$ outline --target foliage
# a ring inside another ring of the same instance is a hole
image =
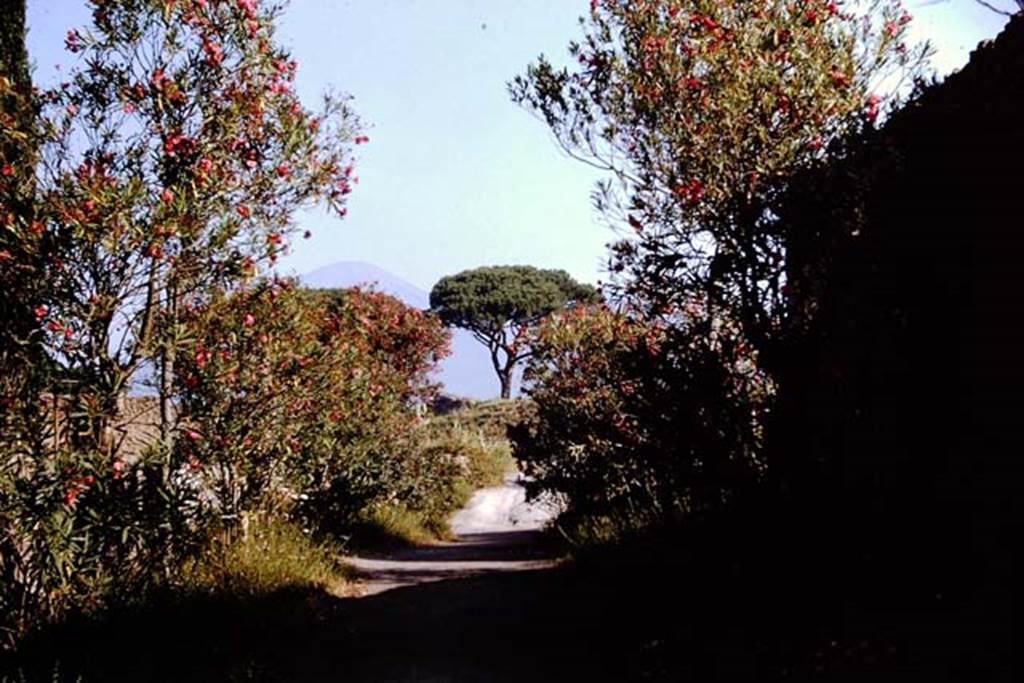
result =
[[[535,353],[527,369],[528,393],[534,405],[529,417],[511,430],[514,454],[531,480],[531,492],[548,491],[564,497],[569,515],[599,515],[637,523],[644,519],[690,513],[721,507],[762,475],[763,463],[759,458],[765,404],[770,387],[754,356],[738,342],[736,328],[720,322],[712,339],[689,336],[674,328],[600,307],[579,308],[551,317],[530,340]]]
[[[881,89],[917,72],[928,47],[910,49],[905,44],[910,17],[895,0],[867,0],[842,3],[800,0],[645,0],[641,2],[593,0],[589,19],[583,20],[584,40],[569,46],[580,67],[558,69],[542,57],[510,85],[513,99],[542,118],[567,153],[612,174],[595,192],[596,207],[614,225],[628,228],[628,235],[612,246],[610,267],[615,277],[610,290],[656,316],[682,306],[701,305],[709,324],[720,309],[743,326],[746,336],[762,350],[777,329],[785,293],[785,246],[767,204],[797,170],[826,156],[831,144],[871,124],[882,110]]]
[[[133,594],[180,552],[201,540],[205,525],[196,515],[198,488],[173,458],[175,360],[194,341],[180,323],[181,307],[203,305],[277,258],[293,228],[291,217],[296,210],[323,201],[341,215],[352,182],[351,145],[366,141],[344,99],[327,98],[320,114],[307,111],[291,89],[298,65],[273,40],[280,7],[249,1],[208,3],[197,0],[93,0],[92,28],[69,31],[65,47],[78,58],[64,83],[44,93],[31,88],[26,67],[22,2],[4,11],[0,82],[0,280],[6,295],[0,309],[0,565],[5,644],[35,626]],[[111,432],[121,398],[145,367],[155,376],[162,403],[162,443],[138,462],[126,462]],[[44,410],[49,403],[67,423],[54,430]]]
[[[578,283],[563,271],[538,269],[527,266],[495,266],[474,269],[442,278],[433,288],[430,295],[431,307],[446,324],[466,329],[490,351],[493,365],[501,383],[501,398],[510,398],[512,377],[516,364],[528,357],[530,352],[524,341],[526,333],[544,317],[557,310],[579,303],[594,303],[599,296],[592,287]]]
[[[437,320],[386,295],[356,289],[328,294],[298,289],[288,280],[266,280],[244,289],[223,295],[208,305],[189,309],[187,323],[196,340],[193,356],[181,358],[183,416],[189,426],[179,444],[179,459],[189,464],[203,488],[215,494],[210,504],[229,520],[260,509],[298,509],[310,520],[325,519],[341,524],[375,499],[394,490],[411,466],[403,456],[415,421],[413,403],[425,400],[432,390],[427,374],[447,351],[448,334]]]
[[[419,475],[411,479],[416,485],[404,497],[408,505],[422,515],[428,528],[438,535],[446,535],[448,518],[465,504],[473,492],[480,488],[500,485],[507,474],[515,468],[506,437],[487,434],[481,429],[465,425],[458,421],[431,418],[421,428],[413,458],[431,467],[424,467]],[[436,463],[444,463],[445,467],[438,469]]]
[[[307,111],[291,89],[297,66],[272,40],[278,10],[251,3],[158,2],[151,0],[95,1],[92,29],[69,32],[66,47],[81,60],[67,82],[42,96],[38,199],[34,216],[18,216],[12,232],[48,251],[44,266],[50,299],[38,302],[37,324],[45,327],[50,353],[73,380],[67,387],[88,417],[78,440],[95,446],[115,401],[143,363],[159,364],[159,389],[165,401],[173,391],[173,356],[188,343],[177,323],[180,305],[250,275],[260,262],[275,261],[293,227],[291,217],[297,209],[322,199],[341,214],[351,172],[348,149],[357,125],[343,100],[328,99],[322,114]]]
[[[0,477],[0,607],[3,646],[11,646],[36,627],[62,619],[69,611],[90,612],[122,601],[140,599],[162,577],[161,572],[193,549],[195,528],[202,526],[188,492],[161,483],[152,461],[129,462],[110,460],[107,454],[62,450],[39,457],[21,455],[4,462]]]
[[[371,546],[416,544],[449,536],[448,523],[451,515],[464,506],[476,489],[500,485],[515,466],[506,435],[507,426],[518,413],[518,402],[490,401],[468,407],[449,414],[430,416],[418,426],[405,454],[406,472],[403,486],[395,487],[392,495],[361,513],[355,523],[347,528],[357,546]]]

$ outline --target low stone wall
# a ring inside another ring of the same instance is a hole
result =
[[[118,415],[104,436],[105,446],[122,458],[129,460],[139,458],[146,448],[159,441],[160,431],[160,410],[159,401],[156,397],[134,396],[124,396],[118,399]],[[52,396],[43,396],[44,409],[50,416],[52,437],[57,443],[61,443],[67,439],[67,411],[69,407],[69,399],[63,396],[57,397],[56,406]]]

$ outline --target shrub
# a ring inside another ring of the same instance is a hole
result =
[[[185,301],[209,301],[220,289],[234,287],[261,265],[274,263],[294,229],[293,212],[323,201],[343,216],[358,123],[344,100],[328,97],[320,114],[305,110],[291,86],[298,65],[272,40],[281,6],[264,4],[93,0],[91,28],[67,33],[67,49],[78,57],[63,83],[43,93],[30,85],[23,41],[24,2],[13,3],[0,24],[0,141],[2,228],[0,232],[0,343],[0,624],[8,646],[30,628],[104,605],[119,594],[136,595],[151,573],[203,536],[205,528],[193,514],[199,488],[170,457],[181,452],[172,448],[175,357],[189,342],[177,316]],[[120,399],[139,378],[141,368],[158,369],[162,444],[142,463],[126,463],[109,437]],[[67,403],[63,435],[48,427],[39,408],[47,393],[54,403]]]
[[[466,503],[476,489],[499,485],[515,466],[506,436],[506,424],[518,410],[517,402],[498,401],[484,403],[442,416],[434,416],[424,421],[414,433],[405,453],[402,477],[389,496],[363,513],[351,530],[357,544],[420,543],[449,534],[448,519]]]
[[[712,339],[685,336],[685,327],[672,328],[600,307],[574,310],[547,320],[531,343],[536,353],[527,369],[528,391],[534,406],[524,421],[511,429],[514,454],[531,480],[531,494],[547,491],[564,496],[568,515],[603,516],[626,525],[650,518],[659,518],[717,508],[729,502],[761,473],[760,447],[763,401],[770,388],[748,352],[737,339],[732,327],[719,321]]]
[[[384,294],[357,290],[328,294],[297,290],[291,282],[267,280],[217,298],[210,305],[189,309],[188,325],[196,338],[192,354],[181,361],[184,418],[189,425],[179,441],[178,459],[191,465],[197,478],[214,494],[208,502],[223,518],[236,520],[253,511],[278,509],[300,515],[307,524],[345,524],[376,499],[401,492],[407,480],[418,476],[418,464],[406,457],[416,420],[413,404],[424,401],[433,388],[426,378],[435,361],[446,352],[448,336],[438,321]]]
[[[41,457],[20,456],[7,459],[0,481],[0,622],[5,645],[13,646],[31,630],[59,621],[69,612],[90,613],[114,603],[137,599],[165,577],[162,572],[192,549],[200,527],[187,492],[161,482],[151,457],[132,464],[119,460],[111,461],[107,454],[63,450]]]

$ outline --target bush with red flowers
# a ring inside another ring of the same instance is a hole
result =
[[[313,525],[327,518],[336,524],[351,518],[372,501],[396,493],[409,475],[406,456],[416,422],[415,404],[425,401],[433,390],[428,376],[436,361],[446,353],[449,336],[440,321],[385,294],[357,289],[337,292],[319,292],[297,289],[291,280],[265,280],[186,311],[187,326],[194,341],[192,353],[180,359],[182,425],[176,451],[178,461],[207,496],[207,504],[228,522],[259,511],[299,513]]]
[[[533,493],[547,491],[561,496],[570,516],[603,516],[628,525],[719,507],[761,476],[763,465],[759,458],[764,402],[770,388],[753,355],[742,344],[734,326],[718,321],[712,338],[687,337],[685,324],[672,326],[600,307],[578,308],[550,317],[530,342],[535,354],[527,369],[527,391],[534,405],[529,418],[511,430],[514,454],[532,480]]]

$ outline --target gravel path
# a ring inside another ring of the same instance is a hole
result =
[[[355,590],[357,596],[370,596],[397,588],[444,580],[470,577],[493,573],[526,571],[549,568],[555,565],[556,557],[542,530],[554,513],[550,505],[527,502],[524,488],[512,474],[502,486],[477,490],[464,509],[458,512],[451,521],[453,541],[395,551],[383,556],[349,558],[349,562],[357,571],[360,581]]]

